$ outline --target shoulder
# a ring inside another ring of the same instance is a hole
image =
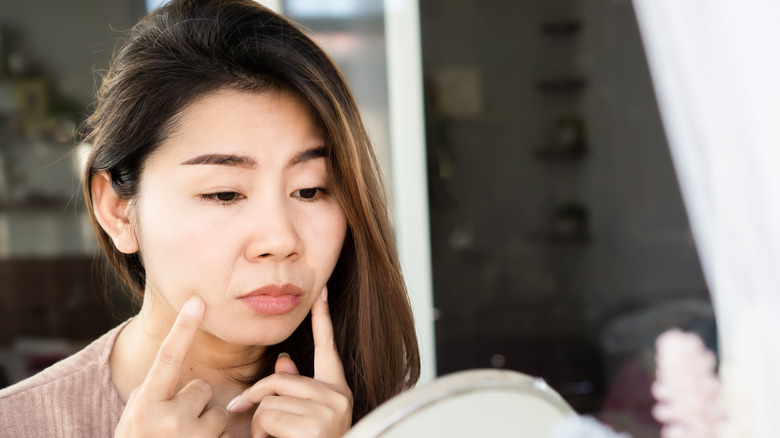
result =
[[[109,358],[116,338],[124,323],[104,335],[77,353],[55,364],[36,375],[0,391],[0,428],[5,436],[111,436],[123,408],[123,404],[111,380]]]

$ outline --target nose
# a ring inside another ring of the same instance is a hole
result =
[[[280,261],[295,256],[299,251],[299,241],[294,222],[292,212],[282,199],[277,199],[271,202],[264,202],[253,208],[251,214],[248,218],[249,239],[246,246],[245,255],[246,259],[253,262],[261,260],[275,260]]]

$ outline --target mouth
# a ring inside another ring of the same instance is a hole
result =
[[[287,283],[288,284],[273,284],[264,286],[246,294],[238,297],[249,309],[256,313],[264,315],[281,315],[289,312],[296,308],[300,303],[304,294],[303,290],[299,287],[295,285]]]

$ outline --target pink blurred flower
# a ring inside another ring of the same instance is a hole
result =
[[[653,415],[663,426],[660,438],[714,438],[718,436],[718,431],[725,420],[725,413],[722,406],[720,381],[716,374],[716,359],[714,354],[706,348],[701,340],[697,335],[674,329],[664,333],[656,340],[656,379],[652,386],[651,391],[657,402],[653,409]]]

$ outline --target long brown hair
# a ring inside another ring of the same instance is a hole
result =
[[[131,31],[119,50],[98,94],[95,111],[86,123],[87,138],[93,145],[84,176],[84,191],[90,218],[108,262],[139,300],[145,287],[145,271],[140,254],[121,254],[95,219],[90,188],[94,174],[107,170],[117,195],[130,200],[137,196],[144,161],[176,127],[177,118],[190,103],[208,93],[227,88],[253,92],[284,89],[298,94],[309,106],[326,134],[328,163],[335,187],[334,193],[347,217],[348,229],[340,258],[328,283],[330,305],[337,345],[354,398],[353,423],[390,397],[417,383],[420,365],[413,318],[400,268],[388,213],[386,197],[376,159],[349,87],[335,63],[294,23],[251,0],[177,0],[148,14]],[[313,343],[308,317],[285,342],[268,348],[258,365],[257,379],[272,373],[275,355],[283,351],[290,353],[303,375],[313,375]]]

